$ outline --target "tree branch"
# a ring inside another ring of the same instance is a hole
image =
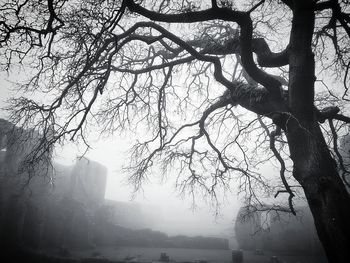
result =
[[[268,128],[262,120],[260,116],[258,116],[258,119],[261,125],[264,129],[269,137],[270,141],[270,148],[276,158],[280,164],[280,177],[284,186],[285,190],[280,190],[275,194],[275,198],[277,197],[279,193],[288,193],[289,195],[288,200],[289,208],[293,215],[297,215],[296,214],[293,204],[293,199],[294,195],[293,191],[287,181],[285,176],[286,166],[284,161],[282,157],[278,151],[277,150],[275,144],[276,137],[281,135],[281,129],[282,128],[278,127],[274,131],[270,132]]]
[[[349,187],[350,187],[350,182],[349,182],[347,177],[350,175],[350,171],[346,169],[343,158],[339,151],[338,146],[338,135],[336,131],[332,120],[330,118],[328,121],[331,131],[333,138],[333,148],[336,155],[338,159],[338,161],[341,171],[341,175],[344,183]]]
[[[151,11],[137,4],[132,0],[124,0],[130,11],[135,12],[143,16],[155,21],[174,23],[180,22],[185,23],[189,23],[205,21],[216,19],[235,22],[239,24],[241,28],[240,44],[242,61],[242,65],[250,76],[254,78],[254,80],[261,84],[276,98],[281,98],[281,83],[271,76],[257,67],[254,61],[252,53],[252,38],[253,30],[252,21],[248,13],[244,12],[236,11],[226,8],[211,8],[206,10],[193,12],[189,12],[178,14],[163,14]]]

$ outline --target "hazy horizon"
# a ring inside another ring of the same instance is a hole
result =
[[[90,141],[92,148],[86,153],[85,157],[101,164],[108,169],[105,199],[126,202],[135,202],[145,206],[151,206],[156,208],[161,215],[154,229],[165,233],[169,235],[185,235],[194,236],[198,235],[209,236],[223,236],[227,237],[233,235],[234,218],[240,206],[237,195],[233,193],[222,199],[221,206],[219,210],[207,203],[199,195],[195,201],[196,208],[193,207],[193,200],[188,196],[180,195],[175,190],[174,181],[170,178],[163,183],[160,176],[155,175],[149,182],[143,185],[143,191],[138,192],[134,197],[133,192],[133,186],[126,184],[127,179],[127,175],[122,172],[122,166],[128,163],[127,152],[132,146],[132,142],[127,135],[122,136],[114,135],[113,136],[94,139]],[[76,158],[82,154],[85,150],[80,146],[72,143],[61,148],[57,146],[54,161],[63,165],[74,165]],[[0,89],[0,108],[5,107],[5,101],[9,98],[10,94],[6,81],[2,81],[2,86]],[[0,117],[7,118],[3,110],[0,110]]]

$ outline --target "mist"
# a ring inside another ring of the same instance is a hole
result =
[[[103,138],[93,143],[92,149],[87,153],[85,157],[98,162],[107,168],[107,179],[105,195],[105,199],[118,201],[127,203],[131,205],[139,205],[143,212],[153,219],[152,229],[158,230],[171,235],[185,235],[194,236],[199,235],[228,237],[234,242],[233,224],[241,204],[237,195],[233,193],[218,193],[219,199],[221,195],[220,204],[216,204],[212,200],[206,199],[199,195],[193,200],[189,194],[181,194],[176,187],[174,178],[176,175],[168,175],[166,180],[156,171],[137,193],[134,192],[134,186],[126,181],[129,175],[123,170],[123,166],[128,165],[128,151],[134,142],[130,138],[115,135],[111,138]],[[77,157],[80,156],[78,146],[72,144],[57,151],[57,162],[67,165],[72,165]]]
[[[56,147],[52,158],[53,169],[48,171],[48,176],[34,176],[27,185],[26,175],[15,172],[20,164],[20,160],[30,150],[32,137],[10,144],[5,144],[10,136],[17,137],[16,132],[12,131],[2,138],[0,161],[1,166],[0,173],[4,180],[7,174],[17,175],[3,181],[1,188],[1,227],[2,239],[45,254],[54,257],[85,258],[91,256],[96,260],[101,257],[111,259],[144,261],[152,258],[167,261],[169,257],[178,261],[196,260],[229,262],[237,257],[239,263],[242,249],[256,252],[245,252],[246,256],[253,258],[262,257],[266,251],[288,247],[298,251],[313,251],[308,260],[316,258],[321,263],[324,258],[307,210],[299,219],[305,225],[300,228],[299,223],[288,217],[278,220],[289,224],[274,223],[274,216],[255,213],[252,219],[241,218],[243,204],[233,181],[230,191],[217,191],[217,202],[198,193],[192,196],[188,193],[181,193],[176,186],[176,174],[171,172],[165,175],[156,169],[143,184],[141,189],[135,192],[134,185],[128,181],[129,175],[123,168],[130,163],[129,150],[136,140],[128,133],[103,136],[92,133],[89,139],[91,147],[86,153],[84,145],[72,143]],[[272,175],[278,171],[272,166],[264,166],[262,173]],[[303,232],[305,236],[291,236],[289,241],[283,242],[287,229],[289,236],[297,231]],[[2,105],[9,96],[9,90],[1,89]],[[1,130],[6,130],[6,125],[12,125],[3,119]],[[14,131],[20,131],[22,135],[27,133],[16,127]],[[3,110],[1,117],[6,118],[6,114]]]
[[[169,261],[169,256],[179,261],[198,258],[200,252],[202,260],[216,262],[218,258],[225,262],[241,257],[239,248],[252,252],[245,252],[251,258],[264,256],[264,251],[279,250],[288,247],[296,251],[312,251],[311,258],[317,257],[322,262],[323,258],[319,243],[312,224],[310,212],[301,207],[304,215],[297,219],[273,213],[254,212],[252,217],[240,218],[248,214],[237,196],[230,192],[217,192],[217,203],[198,194],[192,200],[190,195],[180,194],[176,189],[174,179],[169,175],[165,178],[157,173],[153,174],[140,190],[135,193],[133,185],[127,182],[128,175],[123,172],[122,166],[128,161],[127,150],[130,146],[130,139],[126,137],[118,137],[99,139],[88,153],[82,155],[78,145],[73,144],[56,149],[52,165],[45,176],[35,176],[28,182],[25,173],[15,173],[21,159],[30,151],[31,141],[35,137],[18,143],[6,144],[10,137],[22,136],[27,132],[15,127],[2,140],[0,160],[2,180],[1,191],[1,232],[6,241],[17,243],[32,250],[38,250],[46,255],[64,257],[83,258],[88,256],[118,259],[142,261],[160,255],[161,261]],[[12,124],[1,119],[1,130],[5,130]],[[13,176],[5,179],[10,172]]]
[[[350,241],[349,212],[350,175],[349,94],[350,58],[348,50],[350,11],[346,1],[187,1],[93,1],[31,1],[12,0],[0,3],[0,262],[71,263],[307,263],[348,262],[347,245]]]

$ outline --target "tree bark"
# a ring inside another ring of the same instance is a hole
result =
[[[330,263],[342,263],[349,262],[348,247],[350,243],[350,197],[341,178],[338,173],[336,163],[332,157],[316,118],[314,110],[314,99],[315,65],[311,45],[314,27],[314,18],[313,1],[293,1],[293,21],[290,40],[289,61],[290,66],[289,101],[290,115],[287,119],[284,128],[287,135],[290,152],[293,163],[293,175],[303,188],[313,217],[318,235]]]
[[[350,198],[340,177],[337,171],[336,163],[332,158],[319,126],[317,122],[302,123],[295,121],[288,126],[289,130],[287,134],[290,149],[291,157],[294,163],[293,174],[303,188],[311,211],[313,216],[318,235],[330,263],[342,263],[349,262],[348,247],[350,243]]]

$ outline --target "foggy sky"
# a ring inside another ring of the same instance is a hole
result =
[[[193,208],[193,201],[188,197],[179,195],[174,189],[174,181],[170,178],[166,183],[161,183],[156,173],[150,183],[144,185],[143,192],[138,193],[133,199],[133,190],[132,186],[126,184],[127,174],[123,174],[121,170],[123,165],[127,164],[127,151],[132,147],[132,141],[128,139],[128,134],[123,137],[116,135],[112,137],[94,139],[90,141],[92,148],[87,154],[86,157],[107,167],[108,171],[106,191],[105,198],[119,201],[130,202],[137,202],[146,207],[153,207],[155,212],[159,215],[154,230],[162,231],[170,235],[184,234],[193,236],[197,235],[226,236],[233,235],[234,218],[240,206],[239,198],[234,194],[228,195],[226,199],[222,201],[218,216],[216,210],[210,204],[203,202],[200,196],[195,200],[196,208]],[[80,156],[85,149],[82,147],[71,143],[63,148],[56,148],[56,156],[55,161],[61,164],[68,165],[74,165],[77,156]],[[8,77],[2,72],[0,75],[0,108],[6,106],[5,102],[11,95],[17,95],[10,91],[9,84],[3,80]],[[0,117],[6,117],[6,113],[0,109]]]
[[[161,183],[158,175],[156,174],[150,178],[150,182],[144,184],[143,191],[138,192],[134,198],[133,193],[133,187],[125,182],[128,175],[122,172],[122,166],[127,164],[127,151],[132,147],[132,142],[128,140],[127,136],[122,138],[116,135],[109,138],[103,138],[92,143],[93,149],[87,153],[86,157],[102,164],[107,167],[108,171],[106,191],[105,198],[119,201],[130,202],[136,202],[151,208],[159,214],[159,219],[154,230],[162,231],[170,235],[184,234],[193,236],[196,235],[204,235],[217,236],[233,234],[234,218],[238,211],[240,204],[239,199],[235,193],[228,194],[221,204],[218,215],[215,214],[216,208],[211,204],[203,201],[199,195],[195,202],[195,207],[193,207],[193,203],[189,196],[181,196],[175,191],[174,182],[171,177],[164,183]],[[63,164],[72,165],[74,162],[79,149],[74,145],[69,145],[57,153],[67,158],[57,158],[58,162]],[[230,232],[227,228],[231,228]]]

